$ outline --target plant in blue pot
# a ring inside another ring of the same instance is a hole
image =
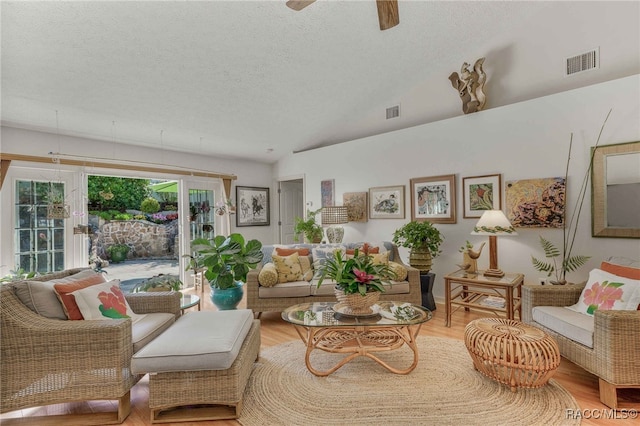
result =
[[[244,237],[238,233],[233,233],[227,237],[219,235],[210,240],[206,239],[198,239],[191,241],[192,255],[197,264],[205,268],[205,276],[211,285],[211,301],[220,310],[236,309],[243,296],[243,286],[246,281],[247,273],[254,268],[263,260],[262,243],[254,239],[245,242]]]

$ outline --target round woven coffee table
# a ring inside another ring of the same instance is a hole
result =
[[[519,321],[501,318],[484,318],[471,321],[465,328],[465,344],[474,363],[475,369],[488,377],[507,385],[515,392],[519,388],[536,388],[545,385],[555,372],[560,363],[560,356],[557,344],[550,336],[540,329],[530,326]]]

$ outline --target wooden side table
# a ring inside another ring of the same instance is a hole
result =
[[[507,319],[515,319],[515,312],[521,319],[521,290],[524,280],[524,275],[519,273],[507,273],[500,278],[482,276],[482,270],[477,274],[473,274],[462,271],[457,271],[445,276],[445,325],[450,328],[453,308],[468,310],[472,308],[499,314],[504,314]],[[504,299],[504,306],[498,306],[488,303],[487,297],[499,297]]]

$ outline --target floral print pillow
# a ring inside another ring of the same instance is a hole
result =
[[[593,315],[596,310],[636,310],[640,301],[640,280],[635,280],[622,277],[608,273],[599,269],[595,269],[590,272],[588,281],[580,296],[579,301],[574,305],[567,308],[578,312]]]
[[[71,293],[75,298],[77,304],[85,320],[131,318],[134,322],[141,317],[133,312],[126,300],[119,286],[120,280],[113,280],[104,283],[91,286]]]

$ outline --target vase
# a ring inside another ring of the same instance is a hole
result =
[[[409,265],[419,270],[421,274],[425,274],[429,272],[432,266],[432,256],[428,248],[417,248],[415,247],[410,250]]]
[[[210,298],[213,304],[220,310],[234,310],[242,299],[243,297],[243,282],[236,282],[236,286],[228,289],[211,288]]]
[[[335,288],[334,292],[339,303],[346,305],[343,313],[351,315],[369,315],[373,314],[372,306],[376,304],[380,297],[380,291],[368,291],[364,296],[359,293],[346,294],[338,288]]]

